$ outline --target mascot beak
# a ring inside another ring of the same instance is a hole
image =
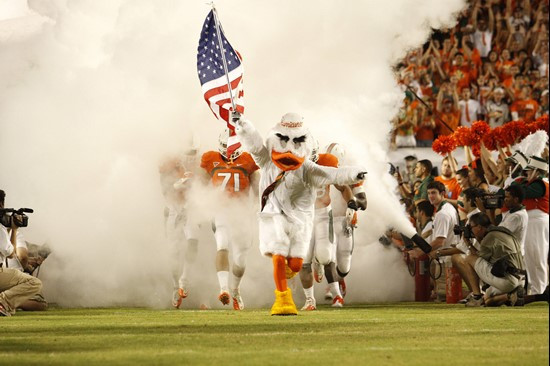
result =
[[[279,168],[284,171],[289,171],[298,169],[302,164],[306,158],[300,158],[290,152],[279,153],[273,150],[272,149],[271,158],[274,164]]]

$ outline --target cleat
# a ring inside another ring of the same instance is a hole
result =
[[[223,291],[219,294],[218,299],[223,305],[228,305],[230,302],[231,297],[230,295],[227,291]]]
[[[331,291],[329,285],[326,289],[325,294],[324,296],[325,300],[330,301],[333,299],[333,295]]]
[[[281,291],[275,290],[275,301],[271,309],[270,314],[279,316],[290,315],[297,315],[297,309],[293,301],[291,289],[287,289],[286,291]]]
[[[344,299],[340,296],[336,296],[333,300],[332,305],[332,307],[335,307],[339,308],[343,307],[344,303]]]
[[[345,298],[346,294],[346,284],[344,279],[342,278],[338,281],[339,283],[340,291],[342,295],[343,298]]]
[[[238,290],[234,290],[236,291],[233,291],[232,302],[233,300],[233,309],[236,310],[243,310],[244,308],[244,303],[241,296],[239,291]]]
[[[316,302],[314,298],[308,298],[310,297],[306,298],[306,301],[304,305],[301,309],[301,311],[312,311],[316,310]]]
[[[176,290],[174,290],[172,304],[174,308],[179,309],[183,299],[187,297],[188,295],[187,290],[186,292],[183,288],[179,288]]]
[[[323,279],[324,275],[324,266],[315,261],[313,261],[312,265],[314,278],[317,283],[321,283]]]

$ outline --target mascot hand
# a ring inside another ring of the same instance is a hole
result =
[[[239,118],[236,122],[235,128],[235,132],[238,134],[245,134],[252,130],[253,126],[251,122],[245,119],[241,118]]]
[[[362,171],[364,172],[359,172],[357,175],[357,179],[360,180],[365,180],[367,173],[366,171]]]

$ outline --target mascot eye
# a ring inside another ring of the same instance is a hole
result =
[[[293,142],[296,143],[301,143],[305,142],[306,138],[306,135],[304,135],[299,137],[293,138]]]
[[[280,133],[276,133],[276,136],[281,140],[285,142],[288,142],[289,141],[289,137],[281,134]]]

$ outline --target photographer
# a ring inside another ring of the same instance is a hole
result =
[[[6,268],[5,263],[6,258],[11,258],[16,254],[18,225],[15,225],[23,219],[17,215],[5,217],[2,211],[2,223],[0,226],[0,316],[9,316],[13,315],[18,307],[41,290],[42,285],[40,280],[27,274],[12,268]],[[0,189],[0,210],[4,208],[5,192]],[[9,227],[5,226],[9,222]]]
[[[516,303],[518,296],[518,291],[524,287],[524,264],[519,243],[515,236],[507,228],[492,226],[488,216],[483,213],[477,213],[470,218],[470,226],[473,234],[480,244],[480,251],[470,248],[470,253],[466,258],[465,263],[459,271],[464,274],[464,279],[473,294],[465,305],[469,307],[479,307],[484,303],[488,306],[498,306],[508,302],[512,307]],[[489,285],[483,298],[480,287],[480,280]]]
[[[522,203],[525,195],[524,190],[520,185],[514,185],[507,186],[504,193],[503,207],[503,211],[502,219],[499,224],[497,216],[495,218],[495,209],[486,210],[483,201],[480,197],[477,202],[479,208],[480,207],[481,211],[488,215],[493,225],[497,225],[508,229],[513,233],[520,244],[522,256],[525,252],[525,239],[527,231],[528,215],[526,210]]]
[[[466,221],[461,223],[454,228],[454,233],[461,236],[461,239],[456,246],[453,246],[449,248],[444,248],[436,251],[434,254],[429,253],[436,258],[439,258],[445,256],[451,256],[451,260],[454,266],[461,269],[455,265],[455,261],[461,261],[463,262],[466,256],[470,251],[470,247],[473,246],[478,249],[479,245],[471,232],[471,228],[469,225],[471,217],[481,211],[476,206],[475,201],[478,196],[483,193],[483,190],[476,188],[469,188],[464,191],[463,190],[464,196],[463,206],[466,213]]]

